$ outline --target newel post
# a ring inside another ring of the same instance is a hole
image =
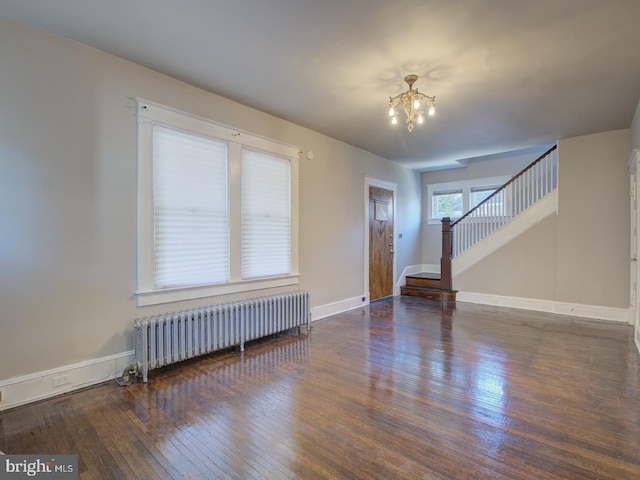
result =
[[[442,246],[441,269],[441,289],[451,291],[452,289],[451,253],[451,220],[448,216],[442,219]]]

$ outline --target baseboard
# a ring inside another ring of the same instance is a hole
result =
[[[563,302],[488,294],[468,292],[458,292],[457,297],[457,302],[464,302],[513,308],[537,311],[587,318],[627,323],[629,312],[628,308],[622,308],[577,304]]]
[[[135,359],[134,350],[87,361],[21,376],[15,377],[0,381],[0,412],[12,408],[67,393],[119,377],[127,366],[133,363]],[[311,320],[313,321],[360,307],[368,304],[368,297],[363,295],[316,307],[311,308]]]
[[[394,286],[394,296],[398,296],[400,293],[400,287],[405,285],[405,279],[406,275],[409,275],[421,272],[424,265],[419,264],[417,265],[411,265],[404,268],[403,272],[399,275],[395,285]]]
[[[636,327],[635,332],[635,344],[639,354],[640,354],[640,329]]]
[[[406,267],[398,278],[394,288],[397,289],[397,294],[394,289],[394,296],[398,296],[400,293],[400,287],[405,285],[405,276],[423,272],[428,273],[440,273],[440,265],[432,264],[418,264],[416,265],[411,265]]]
[[[368,296],[362,295],[363,296],[354,297],[331,303],[311,308],[311,322],[340,313],[364,306],[368,304]]]
[[[423,264],[422,266],[422,270],[420,271],[427,273],[431,273],[440,274],[440,272],[441,268],[439,264]],[[418,273],[420,272],[415,272]]]
[[[22,376],[15,377],[0,381],[0,411],[48,398],[113,379],[120,376],[125,368],[134,361],[134,350],[100,358]]]

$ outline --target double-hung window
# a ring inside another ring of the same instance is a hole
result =
[[[298,153],[297,148],[223,126],[143,100],[138,99],[138,306],[297,284],[297,199]]]

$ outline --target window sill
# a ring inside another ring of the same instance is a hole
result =
[[[264,289],[296,285],[299,283],[299,274],[294,274],[286,276],[256,279],[239,281],[215,285],[149,290],[141,290],[136,292],[137,300],[137,306],[141,307],[174,302],[238,293],[256,291]]]

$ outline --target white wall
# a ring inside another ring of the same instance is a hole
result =
[[[464,292],[542,300],[559,304],[609,308],[612,316],[620,316],[629,305],[629,185],[627,164],[630,148],[630,130],[615,131],[564,139],[558,142],[559,159],[558,215],[545,220],[515,239],[505,247],[454,278],[454,288]]]
[[[629,218],[630,214],[628,161],[630,150],[630,131],[626,129],[560,140],[558,145],[559,165],[559,208],[557,236],[556,300],[560,301],[625,308],[629,307]]]
[[[0,17],[0,196],[0,381],[132,350],[132,320],[141,316],[227,300],[219,297],[143,308],[136,308],[136,129],[134,97],[138,96],[235,127],[314,151],[315,160],[300,159],[300,288],[310,291],[313,307],[361,296],[364,292],[363,225],[365,175],[398,184],[397,231],[404,235],[397,248],[398,273],[407,265],[421,263],[420,184],[419,175],[367,152],[188,85],[158,73],[88,47]]]
[[[551,300],[555,298],[555,273],[557,262],[556,232],[557,228],[557,218],[555,215],[547,218],[478,263],[460,274],[453,278],[454,288],[462,292],[468,292],[511,297]]]

